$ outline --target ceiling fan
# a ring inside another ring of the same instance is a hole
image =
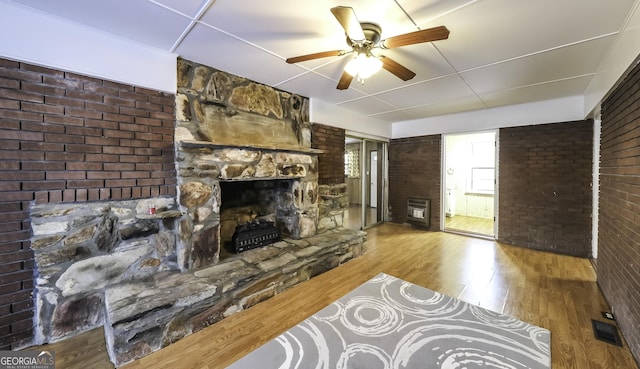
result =
[[[381,40],[381,27],[375,23],[365,22],[359,22],[352,7],[338,6],[330,9],[332,13],[344,29],[347,37],[346,41],[352,50],[332,50],[294,57],[286,59],[287,63],[292,64],[322,58],[334,56],[341,56],[352,53],[356,54],[355,58],[348,63],[337,85],[337,89],[343,90],[348,88],[354,77],[361,82],[382,67],[404,81],[412,79],[415,73],[387,56],[375,54],[371,52],[376,49],[388,49],[415,44],[447,39],[450,31],[444,26],[435,27],[399,35]]]

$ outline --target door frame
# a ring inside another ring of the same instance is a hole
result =
[[[346,140],[350,138],[359,140],[360,155],[360,188],[361,198],[360,213],[361,225],[360,229],[365,229],[371,227],[388,220],[388,147],[389,139],[347,131],[345,133]],[[366,212],[370,204],[370,172],[369,168],[371,155],[367,153],[368,143],[373,143],[381,146],[376,149],[371,151],[377,151],[378,172],[376,177],[380,179],[377,184],[376,190],[377,204],[376,210],[377,218],[375,222],[367,224]]]
[[[499,229],[498,225],[499,215],[499,164],[499,129],[490,130],[471,132],[465,132],[446,134],[441,134],[441,178],[440,185],[441,193],[440,216],[441,214],[440,230],[442,231],[472,235],[483,237],[488,237],[494,239],[498,239],[498,235]],[[476,134],[481,135],[479,134],[494,133],[494,141],[495,145],[494,158],[494,182],[493,205],[493,235],[476,234],[472,232],[466,233],[463,231],[459,232],[446,228],[446,204],[445,204],[447,193],[447,137],[454,136],[471,136]]]

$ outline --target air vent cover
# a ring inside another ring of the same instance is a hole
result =
[[[613,325],[595,320],[592,320],[592,324],[595,336],[598,339],[611,344],[619,346],[622,346],[621,338],[619,336],[617,328]]]

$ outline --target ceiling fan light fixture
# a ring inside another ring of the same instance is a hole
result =
[[[386,55],[375,56],[370,51],[385,50],[405,46],[447,39],[450,31],[444,26],[434,27],[398,35],[385,39],[381,39],[382,30],[378,24],[370,22],[359,22],[353,7],[343,6],[331,7],[331,12],[345,31],[346,41],[351,50],[334,50],[298,56],[284,60],[290,64],[333,56],[342,56],[348,54],[355,53],[355,57],[347,63],[335,89],[342,90],[348,89],[353,79],[361,83],[367,78],[383,68],[403,81],[407,81],[415,77],[415,73]]]
[[[345,67],[345,71],[354,77],[361,81],[371,76],[380,70],[383,64],[379,59],[372,55],[363,53],[358,53]]]

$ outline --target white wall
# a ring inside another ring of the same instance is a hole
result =
[[[176,93],[177,63],[177,55],[122,38],[76,23],[32,10],[10,2],[4,2],[0,14],[0,56],[5,58],[77,73],[114,81],[172,93]]]

